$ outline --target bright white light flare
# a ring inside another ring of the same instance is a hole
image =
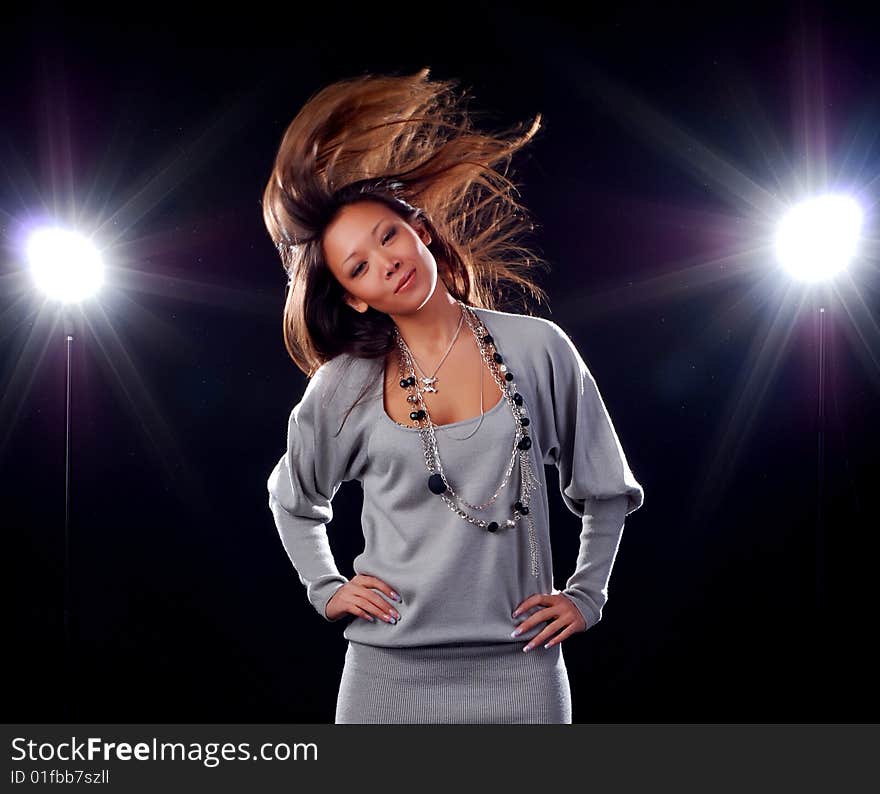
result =
[[[104,266],[100,253],[89,239],[80,234],[57,228],[44,228],[33,232],[29,238],[26,250],[31,272],[35,283],[47,296],[65,303],[79,302],[95,293],[104,281]]]
[[[863,214],[855,200],[845,195],[828,194],[799,203],[785,215],[778,228],[775,244],[777,257],[781,265],[793,277],[804,282],[816,282],[829,279],[845,269],[855,254],[862,222]]]

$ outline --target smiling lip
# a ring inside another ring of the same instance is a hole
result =
[[[399,283],[395,290],[395,294],[411,282],[414,277],[415,269],[412,269]]]

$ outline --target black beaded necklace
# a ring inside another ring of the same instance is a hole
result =
[[[398,358],[401,389],[410,390],[406,400],[417,407],[409,413],[422,440],[426,466],[429,473],[427,487],[432,494],[440,496],[450,509],[465,520],[493,534],[500,529],[512,529],[524,517],[529,527],[529,541],[531,556],[531,572],[536,578],[539,574],[538,552],[534,522],[529,509],[532,492],[541,486],[534,474],[529,453],[532,441],[526,430],[531,421],[524,414],[524,399],[516,389],[513,373],[508,369],[493,337],[471,307],[457,300],[465,319],[474,336],[482,358],[499,387],[513,414],[516,433],[510,461],[495,493],[482,505],[472,505],[455,492],[443,471],[433,424],[417,379],[412,355],[397,327],[392,330],[398,345]],[[471,516],[459,504],[473,510],[483,510],[495,503],[507,483],[518,458],[521,477],[520,498],[511,505],[512,515],[500,524]]]

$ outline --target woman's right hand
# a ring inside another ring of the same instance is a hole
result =
[[[399,612],[378,594],[369,588],[375,588],[387,594],[392,600],[396,600],[392,594],[394,590],[382,580],[370,575],[358,574],[336,590],[327,603],[324,614],[331,620],[335,620],[347,613],[372,621],[377,617],[390,623],[396,623],[400,617]]]

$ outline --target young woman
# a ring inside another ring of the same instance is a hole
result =
[[[268,479],[269,503],[283,544],[315,610],[330,622],[349,618],[343,633],[348,642],[336,707],[336,723],[571,723],[571,695],[561,642],[599,622],[625,517],[642,505],[645,494],[630,469],[594,379],[568,335],[551,320],[496,309],[495,297],[505,286],[542,296],[525,271],[537,260],[513,239],[527,225],[513,185],[496,166],[524,146],[539,129],[540,115],[526,133],[507,139],[474,131],[452,82],[430,81],[426,68],[413,75],[360,76],[330,85],[311,97],[284,134],[263,199],[264,219],[290,279],[282,326],[287,351],[311,380],[287,421],[287,448]],[[577,569],[561,591],[553,588],[544,463],[558,466],[563,501],[582,521]],[[364,551],[354,559],[352,579],[339,574],[326,536],[333,498],[342,481],[362,482]]]

